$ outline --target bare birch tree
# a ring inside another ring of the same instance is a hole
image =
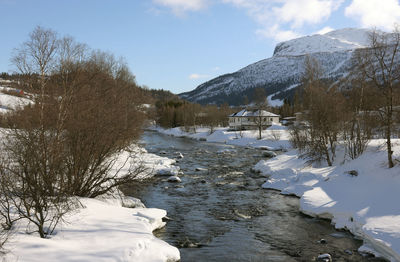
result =
[[[400,79],[400,61],[399,63],[400,35],[398,26],[392,33],[386,33],[375,30],[370,34],[370,47],[364,49],[358,50],[356,54],[358,61],[358,69],[367,82],[368,82],[377,90],[383,101],[382,106],[378,109],[381,114],[384,125],[387,150],[388,167],[390,168],[394,166],[392,155],[393,153],[391,140],[393,129],[393,107],[395,104],[395,93],[399,86],[398,82]]]

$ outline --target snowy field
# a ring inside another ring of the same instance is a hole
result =
[[[9,90],[13,91],[15,89],[3,87],[0,86],[0,114],[2,113],[6,113],[19,107],[22,107],[31,103],[32,103],[32,101],[26,98],[11,95],[3,93],[2,92],[2,91]]]
[[[27,222],[21,221],[5,246],[6,256],[0,258],[2,262],[27,261],[35,262],[44,261],[66,261],[70,262],[83,261],[178,261],[181,257],[178,249],[157,238],[152,234],[153,230],[163,227],[165,223],[161,219],[167,215],[165,210],[144,207],[140,200],[129,197],[114,198],[113,196],[103,196],[95,199],[80,198],[83,207],[66,217],[67,223],[60,224],[53,235],[48,239],[42,239],[36,234],[28,234],[25,230]],[[147,153],[145,149],[136,148],[136,156],[147,168],[147,172],[139,178],[146,178],[167,171],[171,173],[177,172],[178,168],[172,165],[175,160],[157,156],[153,154]],[[121,163],[125,163],[127,153],[123,152],[120,157],[119,166],[114,167],[117,169],[121,167]]]
[[[268,178],[263,187],[278,190],[283,194],[300,196],[300,205],[301,211],[308,215],[330,219],[337,229],[348,229],[356,236],[364,240],[364,244],[359,251],[373,254],[387,258],[393,261],[400,261],[400,208],[398,202],[400,198],[400,139],[394,141],[394,159],[399,160],[393,169],[387,168],[387,155],[384,144],[385,140],[372,140],[365,153],[357,159],[353,160],[344,159],[344,152],[338,149],[336,161],[332,167],[322,166],[309,166],[304,159],[299,158],[297,150],[290,150],[270,159],[261,161],[254,167]],[[179,137],[188,137],[200,140],[252,147],[261,147],[272,150],[281,148],[290,149],[289,134],[285,126],[273,126],[263,132],[263,140],[257,140],[258,131],[243,131],[241,135],[237,132],[229,131],[225,128],[219,128],[212,134],[205,128],[198,128],[196,133],[184,133],[180,128],[168,129],[155,128],[158,132]],[[356,171],[357,176],[349,174],[349,171]],[[277,130],[280,135],[276,135]]]
[[[291,150],[272,159],[260,161],[254,168],[269,176],[263,187],[281,190],[282,194],[293,194],[300,197],[300,207],[302,212],[309,215],[331,219],[336,228],[349,230],[356,236],[364,240],[364,244],[359,251],[373,253],[378,256],[382,256],[394,261],[400,261],[400,208],[398,202],[400,198],[400,164],[391,169],[387,168],[387,154],[383,145],[385,140],[373,140],[364,154],[357,159],[344,162],[339,152],[335,165],[331,167],[315,167],[306,165],[304,159],[299,158],[297,150]],[[400,140],[394,140],[394,159],[400,159]]]

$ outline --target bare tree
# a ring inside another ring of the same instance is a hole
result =
[[[308,158],[310,162],[320,162],[324,159],[330,167],[332,165],[335,158],[336,147],[338,142],[338,137],[340,133],[341,113],[343,109],[343,98],[341,94],[322,80],[323,74],[318,62],[312,58],[307,58],[305,64],[305,72],[303,80],[304,92],[304,105],[307,110],[306,115],[307,126],[295,126],[291,129],[292,141],[293,145],[299,148],[303,153],[303,157]]]
[[[254,88],[253,99],[255,109],[253,113],[254,115],[253,119],[258,129],[258,139],[262,140],[262,130],[266,127],[267,123],[267,117],[264,113],[268,106],[267,98],[266,97],[265,93],[265,89],[261,88]]]
[[[358,61],[358,69],[366,80],[375,88],[380,91],[379,93],[383,100],[382,108],[379,108],[385,128],[385,136],[386,140],[388,164],[389,168],[394,166],[392,155],[393,153],[391,140],[393,124],[393,107],[395,104],[395,89],[398,88],[398,82],[400,79],[400,65],[399,61],[400,35],[399,28],[395,28],[394,32],[390,34],[374,30],[370,36],[370,46],[371,47],[359,50],[356,54]]]
[[[347,156],[348,156],[353,160],[362,154],[366,148],[372,136],[373,121],[373,114],[370,110],[373,105],[371,98],[375,97],[370,88],[361,75],[357,75],[352,72],[351,76],[347,79],[344,80],[344,89],[346,89],[346,84],[350,86],[347,89],[342,91],[345,97],[345,108],[342,115],[343,121],[342,136]]]
[[[21,73],[32,77],[27,81],[38,82],[39,92],[35,104],[13,113],[8,119],[8,126],[1,142],[3,154],[8,162],[0,164],[0,173],[2,177],[0,190],[10,194],[2,194],[6,198],[0,207],[8,224],[12,224],[13,218],[8,216],[7,212],[12,206],[19,218],[27,219],[43,239],[51,234],[66,213],[75,209],[77,205],[76,196],[93,197],[106,193],[123,184],[130,182],[144,170],[140,162],[134,162],[135,151],[129,148],[139,136],[144,118],[144,114],[141,109],[141,94],[133,76],[123,61],[115,59],[113,55],[99,51],[89,53],[84,45],[77,43],[70,38],[57,39],[55,32],[38,27],[30,34],[30,39],[18,49],[12,60]],[[127,157],[120,159],[122,152]]]

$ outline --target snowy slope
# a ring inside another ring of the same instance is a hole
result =
[[[208,103],[220,103],[227,102],[234,105],[243,103],[243,96],[247,95],[251,100],[252,90],[257,87],[262,87],[266,89],[267,96],[272,95],[270,99],[283,99],[288,97],[296,90],[291,88],[300,84],[301,78],[304,71],[304,61],[308,55],[318,60],[324,72],[324,77],[329,78],[337,79],[346,74],[350,68],[350,60],[355,49],[368,46],[368,42],[370,30],[348,28],[330,32],[323,35],[314,35],[299,38],[280,43],[276,47],[273,56],[250,65],[233,73],[220,76],[202,84],[192,91],[180,94],[181,98],[205,104]]]
[[[33,102],[27,98],[15,96],[3,93],[1,92],[4,90],[13,90],[10,88],[0,86],[0,114],[2,113],[6,113],[12,110],[14,110],[18,108],[21,108],[31,103]]]
[[[352,50],[359,48],[363,48],[369,46],[369,40],[368,36],[371,31],[367,29],[361,29],[348,28],[340,30],[332,31],[322,35],[318,34],[299,38],[280,43],[275,47],[274,56],[293,56],[323,52],[336,52]]]

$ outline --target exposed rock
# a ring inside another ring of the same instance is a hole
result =
[[[239,212],[238,210],[234,209],[234,214],[239,217],[245,219],[251,219],[251,216],[246,215]]]
[[[262,172],[261,171],[256,169],[252,167],[251,169],[250,167],[250,172],[258,174]]]
[[[175,169],[171,169],[167,168],[166,169],[162,169],[158,170],[156,175],[159,176],[175,176],[177,175],[179,171]]]
[[[235,150],[229,149],[223,149],[216,152],[219,154],[235,154],[236,152]]]
[[[272,158],[272,157],[276,157],[278,155],[274,152],[270,151],[265,151],[261,154],[265,157]]]
[[[346,249],[344,252],[350,255],[351,255],[354,253],[350,250]]]
[[[183,154],[180,152],[176,152],[176,156],[179,160],[180,159],[184,158]]]
[[[208,169],[199,167],[198,167],[194,170],[199,171],[208,171]]]
[[[171,176],[166,180],[169,182],[179,182],[177,183],[181,182],[181,179],[177,176]]]
[[[327,254],[322,254],[318,256],[317,261],[324,262],[332,262],[332,258],[331,255],[326,253]]]
[[[327,241],[324,239],[322,239],[318,241],[318,243],[323,244],[327,244]]]
[[[351,171],[346,171],[345,173],[350,175],[353,176],[358,176],[358,171],[356,170],[349,170]]]
[[[281,149],[277,148],[276,148],[268,146],[259,146],[258,149],[270,151],[278,151]]]
[[[197,243],[193,242],[187,238],[185,240],[180,242],[179,244],[178,242],[178,246],[182,248],[198,248],[202,246],[200,243]]]

